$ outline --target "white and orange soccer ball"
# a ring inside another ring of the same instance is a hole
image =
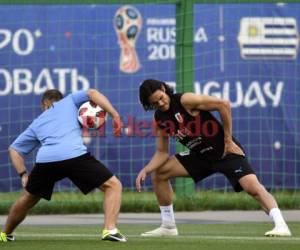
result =
[[[91,101],[90,101],[83,103],[80,107],[78,111],[78,119],[80,123],[84,128],[91,129],[98,129],[104,125],[107,118],[107,113],[102,108]]]

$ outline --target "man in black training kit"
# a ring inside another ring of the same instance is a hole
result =
[[[141,182],[145,180],[147,174],[152,173],[153,186],[161,211],[162,224],[159,228],[142,234],[146,237],[157,236],[175,236],[179,234],[176,227],[172,202],[173,192],[169,179],[176,177],[192,177],[196,183],[215,173],[223,173],[230,182],[236,192],[244,190],[258,201],[264,210],[273,220],[275,227],[270,231],[266,232],[264,236],[292,236],[274,198],[258,180],[248,161],[244,151],[239,143],[232,135],[232,123],[230,102],[215,97],[190,93],[180,93],[174,94],[171,88],[164,82],[151,79],[147,79],[141,85],[139,91],[140,102],[145,110],[155,110],[155,119],[157,126],[156,151],[149,163],[140,171],[136,179],[137,190],[141,192]],[[178,141],[190,150],[181,152],[173,156],[169,156],[169,136],[175,137]],[[221,124],[209,111],[218,111],[222,120]]]

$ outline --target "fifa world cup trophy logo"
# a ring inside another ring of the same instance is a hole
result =
[[[121,52],[120,57],[120,70],[125,73],[133,73],[139,70],[140,66],[138,56],[135,49],[135,45],[142,26],[142,18],[140,13],[135,7],[126,5],[118,9],[114,17],[114,27],[117,34]]]

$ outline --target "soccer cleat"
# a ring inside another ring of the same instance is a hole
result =
[[[277,226],[277,227],[275,226],[272,230],[265,233],[265,236],[272,237],[279,237],[290,236],[292,235],[287,225],[283,225],[285,226]]]
[[[11,241],[15,241],[15,239],[13,235],[8,235],[4,232],[1,232],[0,235],[0,243],[1,241],[4,242]]]
[[[121,234],[119,230],[115,234],[111,234],[107,229],[104,229],[102,233],[102,240],[114,241],[119,242],[126,242],[127,240],[127,238],[122,234]]]
[[[174,228],[168,228],[160,227],[158,228],[141,234],[141,236],[146,237],[153,237],[170,236],[176,236],[178,235],[178,231],[176,227]]]

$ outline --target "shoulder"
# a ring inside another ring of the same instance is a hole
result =
[[[84,90],[80,91],[74,92],[70,94],[65,98],[72,98],[73,102],[77,105],[75,106],[81,106],[79,105],[89,100],[90,99],[88,93],[88,91]]]
[[[72,97],[73,99],[82,98],[82,97],[84,98],[88,98],[88,91],[84,90],[80,90],[82,91],[77,91],[69,94],[67,97]]]
[[[28,128],[35,129],[38,124],[39,124],[41,120],[43,120],[46,115],[48,110],[43,111],[39,116],[38,116],[34,119],[28,127]]]
[[[193,106],[201,100],[202,96],[191,92],[186,92],[181,95],[180,102],[184,107],[191,107]]]
[[[185,92],[187,93],[183,93],[181,97],[181,103],[189,103],[195,100],[196,99],[202,98],[200,97],[202,96],[191,92]]]

